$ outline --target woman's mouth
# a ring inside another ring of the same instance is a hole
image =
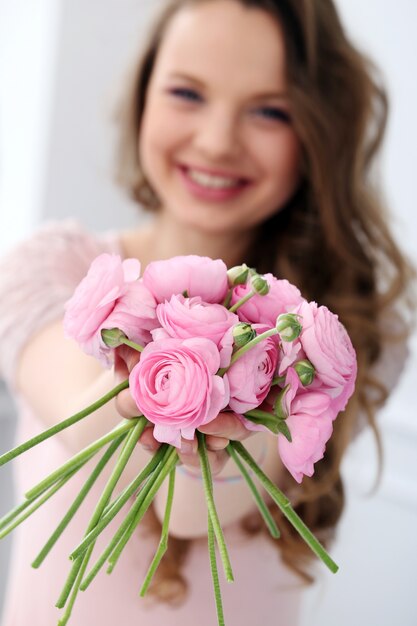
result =
[[[182,177],[189,191],[194,195],[201,199],[214,200],[225,200],[234,198],[250,185],[250,181],[245,178],[230,176],[185,166],[179,166]]]

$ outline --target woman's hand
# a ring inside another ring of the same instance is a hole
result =
[[[209,423],[199,428],[200,432],[206,434],[206,441],[208,456],[212,474],[216,475],[221,472],[229,457],[225,450],[230,440],[237,440],[241,441],[254,434],[245,428],[235,413],[228,411],[219,413],[217,417]],[[127,378],[131,370],[140,359],[140,353],[127,347],[123,346],[116,350],[115,371],[117,382],[121,382]],[[200,473],[200,462],[198,452],[198,442],[195,436],[193,440],[181,439],[181,447],[178,451],[180,461],[191,470],[196,470],[196,475]],[[135,417],[139,412],[128,388],[119,394],[116,399],[116,407],[121,416],[128,419]],[[162,445],[153,437],[153,425],[148,425],[140,437],[139,442],[145,450],[152,454]]]

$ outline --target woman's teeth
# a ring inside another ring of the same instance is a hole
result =
[[[241,180],[236,178],[229,178],[218,176],[212,175],[199,171],[188,169],[188,175],[192,180],[200,185],[208,188],[221,189],[236,187],[241,184]]]

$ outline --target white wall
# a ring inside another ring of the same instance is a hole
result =
[[[29,3],[24,0],[3,1],[0,7],[0,221],[0,252],[4,251],[21,238],[31,232],[41,214],[44,188],[47,183],[45,166],[47,157],[53,99],[55,71],[57,60],[56,53],[60,4],[59,0],[39,0]]]
[[[0,4],[0,254],[4,253],[17,241],[31,232],[40,218],[43,201],[43,190],[47,183],[45,170],[53,97],[59,13],[60,5],[59,0],[38,0],[29,3],[24,0],[3,0]],[[0,380],[0,453],[11,447],[14,430],[14,409]],[[0,473],[0,514],[12,507],[11,467],[4,467]],[[7,569],[11,536],[0,542],[0,614]]]
[[[0,251],[31,230],[40,219],[74,216],[95,229],[119,228],[137,220],[136,212],[111,182],[114,129],[109,121],[122,70],[146,27],[148,16],[157,3],[150,0],[50,0],[2,0],[0,17]],[[348,504],[333,554],[342,569],[335,577],[321,569],[322,582],[306,597],[304,625],[309,626],[393,625],[412,626],[417,622],[417,611],[412,584],[417,551],[414,529],[417,509],[417,432],[414,395],[417,362],[415,349],[409,369],[380,419],[386,446],[385,474],[382,487],[376,496],[367,499],[364,495],[371,485],[376,463],[372,437],[366,433],[352,449],[344,465],[347,486]],[[391,93],[392,114],[384,155],[382,177],[395,218],[395,228],[399,239],[416,260],[417,213],[414,207],[414,167],[417,160],[416,122],[417,98],[415,77],[417,5],[413,0],[397,0],[396,4],[372,0],[337,0],[349,30],[358,43],[372,54],[384,70]],[[1,491],[2,506],[10,495]],[[0,442],[6,446],[5,435],[0,432]]]

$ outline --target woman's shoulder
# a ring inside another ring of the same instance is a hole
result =
[[[91,262],[91,258],[104,251],[119,253],[119,236],[115,233],[92,233],[77,221],[72,219],[61,221],[52,221],[44,223],[30,236],[20,242],[0,260],[2,267],[11,263],[22,264],[29,260],[37,264],[54,266],[56,261],[65,260],[70,260],[78,266]]]
[[[18,244],[0,260],[0,312],[5,307],[9,309],[14,296],[19,292],[20,296],[31,295],[54,300],[71,295],[72,291],[85,274],[93,259],[103,252],[120,253],[117,234],[94,234],[85,229],[82,225],[72,219],[61,222],[50,222],[43,225],[31,236]]]
[[[10,382],[14,373],[16,358],[25,342],[36,332],[59,319],[63,314],[65,302],[69,299],[75,288],[87,272],[89,266],[95,257],[103,252],[120,253],[118,236],[114,233],[94,234],[90,232],[73,219],[62,222],[50,222],[42,226],[31,236],[17,245],[0,260],[0,373]]]

